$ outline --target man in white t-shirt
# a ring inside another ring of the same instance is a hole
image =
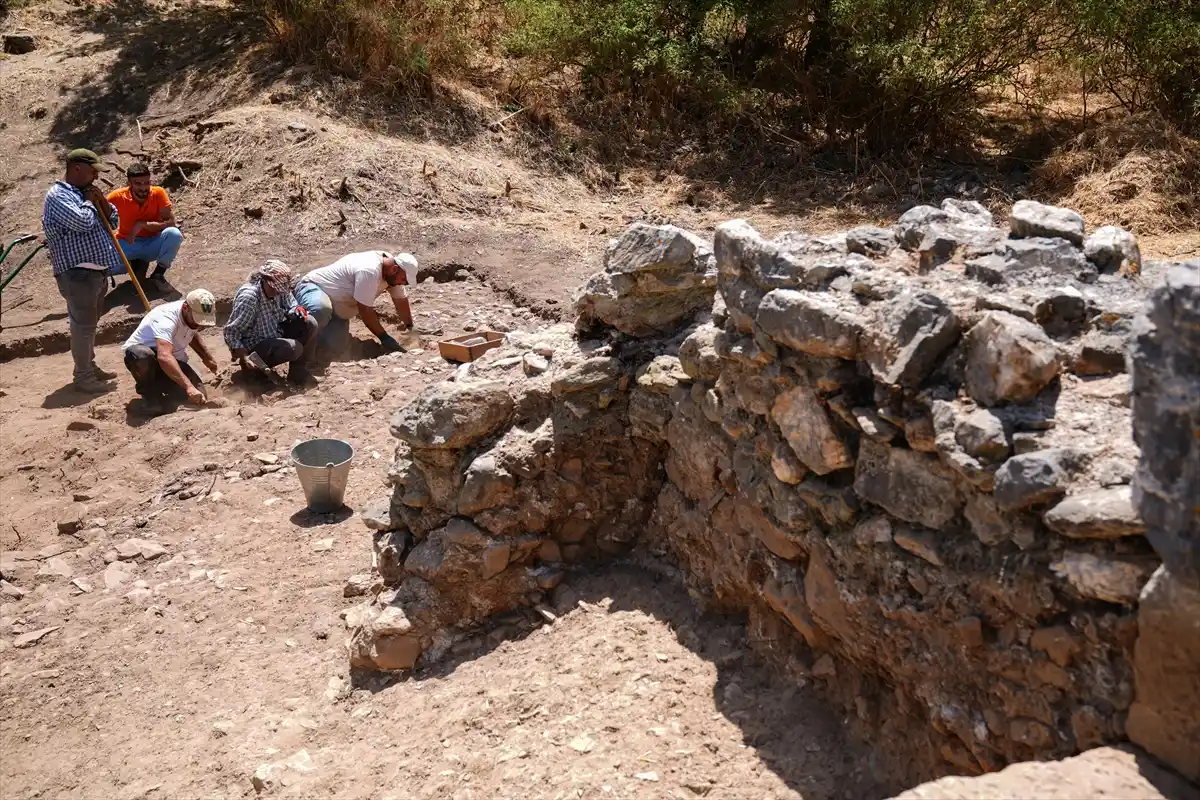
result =
[[[165,403],[182,392],[190,402],[199,405],[205,402],[201,379],[186,361],[189,345],[200,357],[206,367],[214,374],[218,371],[217,363],[197,333],[199,328],[216,326],[215,299],[207,290],[197,289],[190,292],[185,299],[160,305],[145,315],[136,329],[123,346],[125,364],[135,379],[137,391],[141,395],[150,414],[163,413]]]
[[[339,350],[348,341],[349,321],[355,317],[361,317],[365,325],[380,341],[386,353],[400,350],[398,342],[386,332],[374,307],[375,299],[385,292],[389,294],[402,325],[411,329],[413,320],[406,287],[417,284],[418,262],[407,252],[394,256],[384,251],[367,251],[348,255],[328,266],[311,271],[299,281],[294,290],[296,301],[317,321],[319,328],[318,348]]]

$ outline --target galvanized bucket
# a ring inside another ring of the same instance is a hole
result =
[[[326,513],[341,509],[355,450],[349,443],[334,439],[314,439],[295,445],[290,454],[303,490],[309,511],[315,513]]]

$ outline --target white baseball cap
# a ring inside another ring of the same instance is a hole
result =
[[[212,293],[205,289],[195,289],[188,293],[185,300],[186,306],[190,311],[198,327],[211,327],[217,324],[215,308],[215,298]]]
[[[418,261],[410,254],[404,252],[394,256],[396,263],[403,268],[406,276],[407,285],[413,286],[417,285],[418,267]]]

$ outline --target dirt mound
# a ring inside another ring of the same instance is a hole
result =
[[[1062,204],[1077,209],[1086,216],[1101,216],[1142,235],[1178,232],[1193,227],[1200,210],[1200,140],[1183,135],[1168,122],[1152,114],[1115,117],[1083,132],[1052,154],[1035,173],[1035,187],[1038,192],[1057,197]]]

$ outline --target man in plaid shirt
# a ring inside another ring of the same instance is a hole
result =
[[[257,370],[255,360],[268,368],[288,362],[288,382],[297,385],[314,383],[309,370],[316,342],[317,321],[298,305],[292,291],[292,275],[289,267],[279,260],[269,260],[249,275],[248,281],[235,292],[230,316],[224,328],[224,338],[233,358],[237,360],[244,370]]]
[[[74,372],[74,388],[89,393],[102,393],[115,388],[110,382],[118,376],[98,368],[95,362],[95,344],[96,330],[103,308],[108,270],[117,270],[122,263],[114,244],[99,215],[104,214],[115,230],[119,223],[118,214],[95,183],[99,173],[107,169],[97,155],[90,150],[76,149],[68,154],[64,179],[55,182],[46,195],[43,214],[43,228],[59,290],[67,304]]]

